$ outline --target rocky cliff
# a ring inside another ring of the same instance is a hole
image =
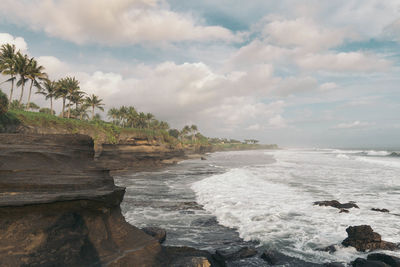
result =
[[[2,266],[156,266],[161,249],[158,242],[135,227],[126,223],[120,211],[119,205],[124,195],[124,188],[115,186],[112,178],[106,170],[95,165],[93,161],[94,152],[92,138],[80,135],[66,135],[0,134],[0,261]]]

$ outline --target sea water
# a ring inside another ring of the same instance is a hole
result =
[[[135,225],[160,225],[172,233],[169,245],[190,245],[204,249],[220,248],[227,244],[231,245],[240,241],[235,234],[246,241],[258,242],[258,246],[277,250],[287,255],[315,263],[333,262],[349,262],[357,257],[365,257],[364,253],[357,252],[354,248],[344,248],[340,244],[347,236],[345,229],[349,226],[368,224],[387,241],[400,242],[400,157],[391,156],[391,151],[319,149],[287,149],[281,150],[223,152],[210,154],[207,161],[194,160],[185,162],[160,172],[133,174],[129,176],[118,178],[119,183],[129,187],[123,204],[123,209],[128,221]],[[352,208],[349,213],[340,213],[337,208],[314,206],[312,202],[333,199],[343,202],[355,201],[360,208]],[[215,218],[218,223],[209,227],[196,226],[195,222],[202,218]],[[336,244],[337,251],[333,253],[323,252],[317,249]],[[391,213],[374,212],[370,208],[387,208]],[[201,206],[192,205],[182,209],[182,203],[190,203],[195,201]],[[140,204],[145,199],[150,203]],[[387,252],[399,256],[398,252]],[[230,244],[228,239],[234,240]]]

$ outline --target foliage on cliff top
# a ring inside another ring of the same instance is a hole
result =
[[[128,135],[133,138],[153,140],[155,139],[162,142],[169,142],[169,134],[165,131],[159,131],[147,129],[133,129],[135,128],[125,129],[121,128],[111,123],[109,123],[99,120],[90,121],[64,118],[56,116],[50,114],[17,110],[11,110],[3,116],[3,121],[0,117],[0,123],[4,126],[12,124],[20,124],[24,126],[38,128],[38,132],[49,133],[66,133],[75,134],[77,133],[89,135],[96,141],[101,141],[111,143],[117,143],[119,139],[120,135]],[[14,118],[13,120],[5,119],[7,118]]]
[[[7,112],[8,108],[8,100],[6,95],[0,90],[0,115],[1,115]]]

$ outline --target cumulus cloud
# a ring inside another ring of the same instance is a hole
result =
[[[3,0],[1,14],[14,23],[23,24],[35,30],[41,30],[52,36],[79,44],[92,43],[98,43],[108,45],[123,44],[133,44],[145,42],[174,42],[195,40],[200,41],[220,40],[227,41],[235,41],[241,38],[222,26],[201,26],[191,15],[174,12],[168,9],[166,4],[158,0],[88,0],[84,1],[76,0],[49,0],[45,1],[37,0]]]
[[[308,54],[298,58],[297,63],[300,67],[308,70],[319,71],[347,72],[364,72],[385,71],[389,69],[391,65],[392,65],[390,61],[380,58],[376,55],[372,54],[368,54],[361,52],[348,52],[332,53],[328,52],[323,54]]]
[[[346,129],[357,128],[361,128],[373,125],[372,123],[359,121],[360,120],[356,120],[356,121],[345,123],[340,123],[333,128],[340,129]]]
[[[0,33],[0,45],[7,44],[7,43],[15,45],[17,50],[19,50],[24,53],[26,53],[28,49],[28,46],[23,37],[15,37],[7,33]]]
[[[340,29],[329,29],[318,25],[310,19],[302,18],[298,18],[294,20],[275,20],[267,23],[263,31],[264,36],[271,42],[277,45],[293,47],[299,46],[308,50],[317,51],[326,49],[340,45],[346,37],[351,35],[346,30]]]

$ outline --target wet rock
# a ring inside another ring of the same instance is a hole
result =
[[[393,256],[381,253],[371,253],[373,254],[369,254],[367,258],[369,260],[380,261],[385,263],[392,267],[400,267],[400,258],[398,257]]]
[[[390,211],[386,209],[372,208],[371,210],[373,211],[387,213]]]
[[[163,247],[163,252],[160,254],[161,260],[160,259],[161,265],[159,266],[178,267],[207,267],[211,266],[216,267],[225,266],[218,263],[209,252],[196,249],[189,247]]]
[[[327,267],[345,267],[345,265],[339,262],[333,262],[331,263],[326,263],[322,266]]]
[[[349,213],[349,210],[345,209],[340,209],[339,213]]]
[[[317,251],[321,251],[328,252],[331,254],[337,251],[336,247],[334,246],[336,245],[332,245],[325,247],[316,249]]]
[[[304,261],[300,259],[288,256],[284,254],[274,250],[267,250],[262,253],[261,258],[265,261],[270,265],[288,266],[305,267],[320,267],[323,265],[314,263]]]
[[[395,157],[400,157],[400,153],[398,152],[393,152],[388,156]]]
[[[346,229],[348,236],[342,243],[346,247],[350,246],[355,247],[357,251],[372,251],[377,249],[390,250],[395,250],[399,248],[393,243],[381,240],[381,236],[377,233],[373,232],[372,228],[368,225],[362,225],[360,226],[351,226]]]
[[[345,209],[356,208],[360,208],[355,204],[356,203],[351,201],[347,203],[343,203],[343,204],[336,200],[333,200],[329,201],[318,201],[313,203],[314,205],[323,206],[329,206],[340,209]]]
[[[166,230],[161,228],[155,227],[146,227],[141,229],[142,231],[156,239],[159,243],[163,243],[166,239]]]
[[[178,258],[171,262],[169,266],[172,267],[209,267],[212,265],[211,264],[206,257],[195,257],[190,256],[186,257]]]
[[[204,157],[201,157],[201,160],[208,160]]]
[[[191,222],[191,225],[194,226],[198,226],[207,227],[212,226],[218,224],[216,217],[211,217],[213,218],[199,218]]]
[[[389,265],[385,264],[386,263],[380,261],[368,260],[362,258],[358,258],[350,264],[352,265],[350,266],[357,267],[390,267]]]
[[[279,263],[281,257],[285,255],[275,251],[264,251],[261,256],[261,258],[271,265],[275,265]]]
[[[238,249],[217,250],[213,256],[215,260],[221,264],[221,265],[225,266],[226,262],[228,261],[232,261],[251,257],[255,256],[257,254],[257,250],[253,248],[245,247]]]

